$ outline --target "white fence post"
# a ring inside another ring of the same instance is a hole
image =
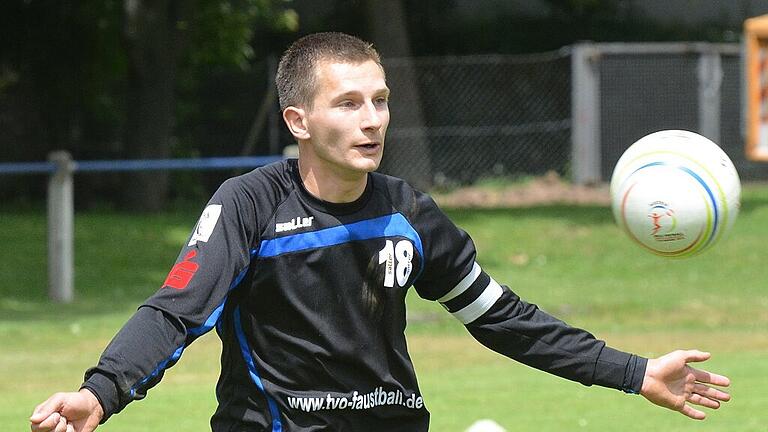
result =
[[[598,63],[598,52],[591,43],[579,43],[574,46],[571,63],[572,75],[572,121],[571,130],[572,152],[572,181],[577,184],[589,184],[601,182],[600,104],[599,76]]]
[[[721,146],[720,116],[721,104],[721,88],[723,77],[722,63],[720,53],[716,51],[714,47],[705,46],[700,55],[698,63],[698,100],[699,104],[698,121],[699,132],[703,135]]]
[[[49,297],[52,301],[59,303],[70,303],[73,299],[74,254],[73,241],[74,237],[73,228],[74,213],[73,198],[73,179],[74,163],[69,153],[65,151],[57,151],[49,154],[48,160],[57,164],[57,170],[50,176],[48,184],[48,263]]]

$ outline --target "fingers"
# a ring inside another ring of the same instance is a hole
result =
[[[68,424],[66,418],[62,416],[60,416],[59,421],[54,430],[54,432],[66,432],[67,430],[67,426]]]
[[[39,423],[48,418],[54,413],[58,413],[63,407],[63,402],[64,400],[61,394],[57,393],[52,396],[44,402],[36,407],[29,420],[33,423]]]
[[[74,426],[68,422],[66,418],[57,412],[55,412],[40,422],[31,424],[31,430],[34,432],[75,432]]]
[[[43,418],[39,421],[33,421],[30,429],[34,432],[52,431],[60,422],[61,416],[57,411],[47,417]]]
[[[705,413],[694,408],[688,405],[684,405],[680,410],[681,413],[693,419],[698,420],[703,420],[707,417]]]
[[[693,393],[700,395],[704,397],[712,400],[723,401],[725,402],[730,400],[730,394],[703,384],[695,384],[694,386]]]
[[[686,399],[691,403],[713,409],[716,409],[720,407],[720,403],[718,401],[702,396],[698,394],[692,394]]]
[[[708,360],[712,355],[708,352],[704,352],[697,350],[689,350],[681,352],[685,359],[686,363],[693,362],[702,362]]]
[[[730,385],[730,379],[725,376],[694,368],[689,366],[690,371],[694,374],[696,381],[709,384],[726,387]],[[682,353],[687,363],[692,362],[700,362],[708,360],[711,356],[711,353],[695,350],[690,350],[684,351]]]
[[[730,385],[730,381],[727,377],[694,368],[690,368],[695,377],[696,381],[715,385],[719,386],[726,387]]]
[[[708,408],[713,409],[717,409],[721,406],[720,401],[726,401],[730,400],[730,395],[717,389],[701,384],[695,384],[693,392],[687,398],[688,402]],[[702,420],[707,416],[702,412],[686,404],[680,410],[681,413],[693,419]]]

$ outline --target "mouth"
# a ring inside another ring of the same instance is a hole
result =
[[[362,144],[356,145],[354,147],[365,152],[374,152],[378,150],[381,146],[381,144],[377,142],[370,142]]]

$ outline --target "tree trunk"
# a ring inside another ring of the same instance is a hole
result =
[[[411,52],[408,32],[403,8],[401,0],[366,0],[364,6],[372,34],[372,41],[382,56],[385,64],[388,57],[400,57],[403,61],[396,70],[388,70],[388,79],[391,71],[393,80],[387,79],[392,95],[390,132],[385,147],[385,154],[380,171],[405,179],[417,188],[426,189],[431,185],[432,180],[428,138],[425,129],[425,123],[415,68],[410,60]]]
[[[128,74],[125,140],[125,156],[130,159],[143,159],[166,158],[170,156],[170,142],[174,119],[178,37],[177,26],[180,0],[126,0],[124,32],[128,56]],[[162,171],[136,172],[127,174],[123,196],[123,202],[129,209],[141,211],[152,211],[160,209],[165,205],[169,187],[169,173]]]

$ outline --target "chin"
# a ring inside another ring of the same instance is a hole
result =
[[[366,172],[371,172],[375,171],[379,168],[380,164],[380,158],[379,160],[373,161],[367,164],[366,163],[363,169]]]
[[[357,161],[353,164],[353,169],[362,172],[372,172],[378,169],[380,165],[381,158],[364,158]]]

